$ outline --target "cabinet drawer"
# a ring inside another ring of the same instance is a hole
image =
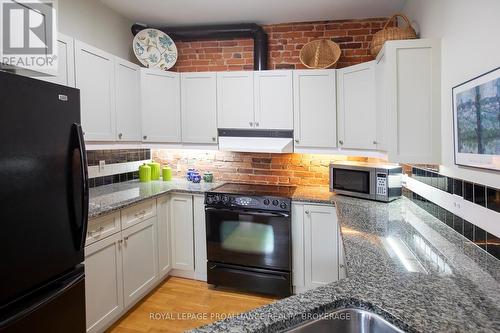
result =
[[[156,201],[155,199],[149,200],[135,205],[131,207],[121,210],[121,223],[122,229],[125,229],[143,221],[152,217],[156,216]]]
[[[99,240],[109,236],[116,233],[120,231],[120,212],[117,212],[110,214],[90,220],[89,219],[87,231],[86,240],[85,244],[87,246]]]

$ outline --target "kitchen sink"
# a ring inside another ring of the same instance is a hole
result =
[[[333,332],[352,333],[356,332],[363,333],[401,333],[405,332],[396,327],[375,313],[365,310],[354,308],[347,308],[333,311],[326,314],[317,319],[301,324],[292,328],[285,332],[306,333],[314,333]]]

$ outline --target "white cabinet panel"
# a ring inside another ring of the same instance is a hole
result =
[[[206,281],[207,277],[207,259],[206,236],[205,211],[204,196],[195,195],[193,198],[193,208],[194,230],[194,241],[195,273],[195,278],[199,280]]]
[[[292,268],[292,280],[295,290],[296,294],[305,290],[305,285],[304,248],[304,204],[297,204],[293,203],[292,206]]]
[[[308,148],[334,148],[337,146],[336,119],[336,93],[335,70],[297,70],[293,72],[294,78],[294,125],[295,147]]]
[[[376,127],[375,72],[375,62],[371,61],[337,70],[337,94],[339,147],[351,149],[376,149]]]
[[[217,143],[217,95],[216,93],[217,81],[215,72],[202,72],[198,73],[181,73],[181,104],[182,126],[182,143]]]
[[[217,73],[217,102],[218,124],[218,128],[226,128],[243,129],[254,128],[254,118],[253,75],[253,71],[237,71],[233,72],[221,72]]]
[[[123,281],[124,299],[125,309],[146,294],[156,281],[158,276],[157,243],[156,216],[122,231],[123,241]]]
[[[170,238],[171,238],[170,215],[170,196],[166,195],[168,196],[163,196],[157,199],[157,215],[158,233],[157,231],[158,239],[158,257],[159,277],[161,278],[166,276],[172,268],[171,255],[171,243]]]
[[[387,141],[388,140],[387,135],[387,98],[388,81],[387,72],[387,60],[385,54],[382,49],[376,61],[375,71],[376,89],[376,135],[377,149],[383,151],[387,151],[388,146]]]
[[[440,112],[440,67],[440,44],[438,40],[426,39],[419,39],[415,40],[388,41],[378,56],[378,67],[383,66],[380,70],[382,74],[381,78],[385,91],[379,106],[385,108],[387,118],[386,137],[388,157],[390,162],[407,163],[439,164],[441,159]],[[384,120],[380,116],[380,121]]]
[[[115,141],[115,103],[114,70],[114,57],[110,54],[79,41],[75,41],[75,63],[76,87],[80,89],[81,109],[81,121],[86,141]]]
[[[121,221],[122,229],[125,229],[139,223],[152,217],[157,215],[156,206],[156,199],[150,199],[136,204],[130,207],[121,210]]]
[[[93,244],[85,248],[85,276],[86,314],[86,322],[87,332],[101,332],[111,324],[121,313],[124,307],[123,298],[122,261],[121,234],[117,233]]]
[[[180,98],[180,77],[178,73],[172,72],[168,72],[155,69],[141,69],[141,95],[142,127],[143,141],[148,142],[171,143],[177,143],[181,142],[181,121]]]
[[[171,197],[171,222],[172,236],[171,240],[172,244],[172,264],[175,269],[190,271],[194,271],[194,245],[193,206],[192,195],[174,194]]]
[[[105,238],[120,231],[121,230],[120,221],[120,212],[116,212],[102,216],[89,220],[88,224],[86,240],[85,241],[86,246]]]
[[[306,287],[312,288],[327,284],[338,280],[338,268],[337,223],[337,219],[334,207],[328,206],[304,205],[304,255],[305,277],[305,283]]]
[[[134,64],[119,58],[115,58],[115,72],[116,112],[116,132],[118,141],[141,141],[142,128],[141,125],[140,98],[140,67]]]
[[[74,42],[73,38],[59,33],[57,41],[58,53],[57,55],[58,59],[58,72],[56,76],[50,76],[38,77],[38,79],[54,83],[68,86],[73,87],[75,86],[75,74],[74,51]]]
[[[292,71],[288,70],[272,70],[270,71],[258,71],[254,72],[254,92],[255,114],[255,127],[263,129],[293,129],[293,88]]]

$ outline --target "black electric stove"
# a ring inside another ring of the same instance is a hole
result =
[[[290,186],[285,186],[242,184],[229,183],[221,186],[205,194],[205,204],[207,243],[207,282],[214,285],[229,287],[255,292],[286,296],[292,293],[291,268],[291,200],[296,187]]]

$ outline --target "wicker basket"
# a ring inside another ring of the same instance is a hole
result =
[[[409,21],[408,17],[403,14],[395,14],[387,21],[382,30],[375,33],[372,40],[370,49],[372,56],[376,57],[386,41],[391,40],[416,39],[417,37],[416,33]],[[397,17],[401,17],[406,22],[407,26],[405,27],[388,27],[389,23]]]
[[[300,59],[303,65],[308,68],[312,68],[316,69],[321,68],[334,68],[340,57],[341,53],[340,47],[334,42],[330,40],[326,39],[312,41],[304,45],[300,52]]]

